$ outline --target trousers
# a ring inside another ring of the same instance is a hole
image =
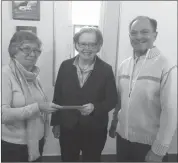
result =
[[[145,158],[148,152],[151,148],[151,145],[144,144],[133,142],[127,141],[129,140],[123,139],[118,133],[117,135],[117,161],[120,162],[145,162]],[[167,162],[168,160],[168,155],[167,155],[163,158],[163,162]]]
[[[77,128],[69,129],[61,128],[61,130],[59,140],[60,145],[61,149],[61,158],[63,162],[79,162],[80,160],[80,153],[82,153],[82,161],[85,162],[100,162],[102,150],[104,149],[105,144],[107,136],[107,128],[98,130],[99,131],[91,131],[86,130],[84,131],[79,128],[79,127],[75,127]]]
[[[4,162],[28,162],[28,150],[27,145],[24,145],[11,143],[1,140],[1,161]],[[44,138],[42,138],[39,142],[39,147],[40,155],[42,156],[44,144]],[[41,157],[34,161],[35,162],[42,162]]]

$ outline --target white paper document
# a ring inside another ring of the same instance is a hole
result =
[[[85,107],[83,106],[62,106],[61,110],[62,109],[83,109]]]

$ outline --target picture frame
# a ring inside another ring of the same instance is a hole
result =
[[[18,20],[30,20],[39,21],[40,19],[40,1],[27,1],[29,0],[23,1],[15,1],[13,0],[12,3],[12,15],[13,19]]]
[[[27,31],[32,32],[36,34],[37,34],[37,28],[34,26],[16,26],[16,31]]]

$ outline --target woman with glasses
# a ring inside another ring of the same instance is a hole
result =
[[[50,102],[49,103],[38,78],[39,68],[35,66],[38,59],[41,53],[41,47],[42,43],[36,35],[30,32],[23,31],[19,31],[14,34],[10,41],[8,50],[10,55],[10,62],[2,68],[2,126],[1,154],[2,162],[21,162],[36,161],[40,161],[40,156],[42,155],[43,149],[49,126],[49,120],[48,115],[61,107],[57,105]]]
[[[59,105],[66,105],[66,108],[57,112],[52,114],[52,119],[51,124],[53,127],[53,133],[55,138],[59,138],[60,145],[61,149],[61,155],[62,161],[72,162],[70,161],[79,162],[80,150],[82,153],[82,161],[87,162],[100,162],[101,153],[104,148],[107,136],[108,112],[114,108],[117,102],[117,94],[114,75],[111,66],[99,58],[97,54],[100,50],[103,44],[103,38],[101,33],[99,29],[92,27],[83,27],[79,32],[75,34],[74,38],[74,42],[75,48],[78,52],[77,56],[71,59],[66,60],[61,64],[56,81],[53,102]],[[67,106],[76,106],[77,109],[71,109],[67,108]]]

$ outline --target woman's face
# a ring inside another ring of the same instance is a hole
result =
[[[96,34],[94,33],[83,33],[79,38],[78,43],[76,43],[76,47],[80,57],[85,60],[89,60],[93,59],[96,54],[100,49],[100,45],[98,45],[96,37]]]
[[[18,51],[16,55],[15,54],[15,59],[23,66],[28,70],[32,68],[33,68],[33,67],[36,63],[41,53],[41,49],[39,47],[37,43],[34,43],[28,41],[24,42],[19,48],[18,46]]]

